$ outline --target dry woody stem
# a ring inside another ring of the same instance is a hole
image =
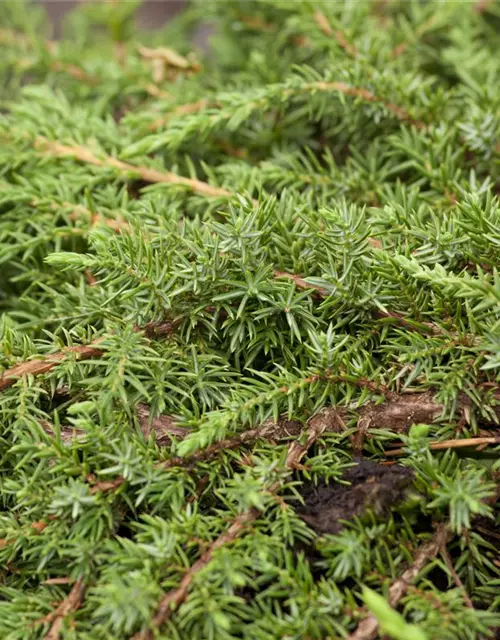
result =
[[[326,288],[312,284],[302,277],[298,275],[286,272],[277,271],[273,272],[276,278],[291,279],[299,289],[312,289],[321,298],[329,297],[330,293]],[[387,310],[376,309],[375,312],[378,317],[394,319],[398,324],[411,331],[418,331],[417,327],[412,323],[406,320],[401,314]],[[426,322],[422,322],[421,325],[433,335],[450,335],[434,323]]]
[[[158,630],[169,618],[172,612],[182,604],[188,596],[191,584],[196,575],[210,562],[215,551],[221,547],[230,543],[242,534],[246,527],[259,517],[260,511],[255,508],[249,508],[234,519],[226,531],[219,536],[192,566],[187,570],[178,587],[165,594],[161,600],[149,628],[134,635],[130,640],[152,640],[154,636],[154,630]],[[317,427],[313,430],[308,430],[306,444],[297,448],[295,441],[290,445],[285,464],[288,469],[293,469],[300,459],[306,454],[307,450],[321,434],[321,428]],[[275,483],[268,491],[273,493],[279,488],[279,484]]]
[[[445,524],[438,527],[438,528],[432,539],[427,543],[422,546],[416,555],[412,565],[393,583],[389,589],[388,599],[389,603],[392,607],[396,607],[408,590],[409,585],[414,581],[420,572],[445,546],[451,535]],[[379,626],[376,617],[370,614],[360,623],[355,631],[348,636],[346,640],[373,640],[377,637]]]
[[[69,354],[74,354],[77,359],[100,357],[103,353],[99,346],[103,339],[101,338],[88,345],[82,345],[67,347],[61,351],[47,356],[43,358],[39,358],[23,362],[11,368],[6,370],[0,374],[0,392],[13,385],[18,379],[30,375],[35,376],[43,374],[49,371],[66,359]]]
[[[43,640],[60,640],[65,618],[79,609],[83,602],[86,587],[83,579],[79,579],[75,583],[68,596],[62,601],[54,612],[48,616],[45,622],[52,622],[51,628],[45,636]]]
[[[107,337],[103,336],[98,338],[88,345],[81,345],[66,347],[60,351],[41,358],[39,357],[32,360],[25,361],[0,373],[0,392],[11,386],[19,379],[29,375],[36,376],[46,373],[65,360],[69,354],[74,354],[78,359],[102,357],[104,351],[100,346]],[[136,327],[135,331],[142,332],[149,337],[161,337],[165,335],[169,335],[173,329],[173,325],[169,323],[165,323],[157,325],[151,323],[142,327]]]
[[[431,17],[418,27],[415,34],[416,38],[420,38],[430,29],[431,29],[435,22],[435,17],[431,15]],[[411,43],[408,41],[404,41],[396,46],[392,52],[391,57],[394,59],[402,55],[407,48]]]
[[[151,622],[151,628],[157,629],[168,620],[173,610],[180,606],[188,596],[190,586],[197,573],[201,571],[211,560],[215,551],[221,547],[230,543],[238,537],[250,523],[257,519],[259,512],[257,509],[249,509],[235,518],[229,528],[215,540],[212,544],[190,568],[186,572],[180,583],[179,587],[166,593],[160,601],[155,614]],[[131,640],[151,640],[154,636],[152,630],[146,630],[134,635]]]
[[[500,445],[500,437],[490,437],[482,437],[448,440],[429,444],[429,448],[432,450],[443,450],[455,448],[476,448],[481,451],[485,446],[494,445]],[[406,454],[405,449],[401,448],[392,450],[386,452],[385,456],[397,456]]]
[[[343,32],[339,30],[335,31],[332,28],[325,15],[318,9],[314,14],[314,19],[323,33],[328,36],[333,36],[337,42],[348,54],[354,58],[358,58],[359,54],[355,46],[347,40]]]
[[[445,544],[443,547],[441,550],[441,555],[452,577],[457,588],[461,590],[463,594],[464,600],[466,604],[469,608],[474,608],[473,602],[468,594],[464,584],[463,583],[453,565],[453,563]]]
[[[414,118],[403,108],[393,103],[387,101],[364,88],[360,87],[354,87],[343,82],[316,81],[304,84],[300,89],[283,89],[283,97],[288,97],[302,93],[329,92],[336,92],[346,96],[358,98],[365,102],[381,104],[398,119],[404,122],[407,122],[419,129],[426,129],[428,125],[424,122]],[[166,124],[172,115],[180,115],[197,112],[208,106],[203,99],[196,102],[178,106],[167,117],[157,119],[150,125],[150,129],[156,129]]]
[[[121,174],[134,175],[149,183],[165,183],[181,185],[187,187],[197,194],[208,197],[232,197],[233,193],[225,189],[215,187],[196,179],[186,178],[171,172],[161,171],[147,167],[133,165],[104,154],[100,157],[96,156],[90,149],[79,145],[66,145],[37,136],[35,147],[45,154],[55,157],[70,157],[84,163],[100,167],[106,167],[117,169]]]

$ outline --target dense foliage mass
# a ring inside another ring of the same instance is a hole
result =
[[[3,640],[154,638],[252,640],[333,638],[468,639],[493,637],[500,626],[500,432],[500,272],[500,4],[483,0],[475,3],[398,1],[346,2],[201,0],[161,30],[140,34],[133,25],[137,2],[82,3],[67,17],[61,42],[52,41],[42,9],[17,1],[0,3],[0,313],[0,563],[0,636]]]

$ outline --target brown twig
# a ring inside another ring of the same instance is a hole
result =
[[[171,118],[174,117],[196,113],[210,106],[210,102],[205,99],[201,99],[195,102],[184,104],[178,106],[169,111],[167,115],[159,118],[154,121],[149,125],[149,129],[154,131],[166,125]]]
[[[480,532],[487,537],[492,537],[497,540],[500,541],[500,533],[497,532],[478,525],[475,525],[474,529]]]
[[[52,622],[52,626],[44,638],[44,640],[59,640],[64,622],[65,618],[69,615],[77,611],[82,605],[86,587],[85,583],[83,579],[79,579],[75,583],[69,594],[59,605],[55,611],[40,622]]]
[[[189,467],[197,462],[209,460],[223,451],[236,448],[243,445],[253,443],[259,439],[263,439],[274,442],[293,436],[297,436],[301,430],[301,424],[297,422],[291,422],[283,418],[277,423],[273,421],[267,421],[261,426],[239,433],[232,437],[217,442],[203,449],[183,458],[178,457],[174,457],[159,464],[160,467],[166,469],[179,466],[184,467]]]
[[[235,518],[227,530],[217,538],[201,556],[185,573],[178,587],[166,593],[160,601],[155,614],[150,624],[152,629],[157,629],[168,620],[173,610],[183,603],[188,595],[191,584],[197,573],[201,571],[211,560],[215,551],[221,547],[230,543],[236,539],[250,523],[257,519],[259,512],[256,508],[252,508],[247,510]],[[151,640],[154,633],[150,630],[145,630],[134,635],[130,640]]]
[[[407,122],[420,129],[426,129],[428,126],[425,122],[415,119],[403,108],[390,102],[388,102],[364,88],[354,87],[342,82],[317,81],[304,84],[300,89],[287,89],[283,90],[283,96],[288,97],[302,93],[307,93],[334,91],[350,97],[359,98],[364,101],[370,103],[377,103],[383,106],[401,121]],[[194,113],[208,106],[201,101],[185,104],[177,107],[165,118],[159,118],[150,125],[150,129],[155,129],[165,124],[171,115],[180,115],[188,113]]]
[[[434,14],[423,23],[416,29],[415,36],[416,38],[420,38],[434,25],[436,18]],[[391,58],[395,59],[401,55],[411,43],[408,41],[404,41],[395,47],[391,54]]]
[[[59,60],[55,59],[59,47],[56,41],[45,39],[41,43],[45,51],[52,59],[49,63],[50,68],[55,71],[65,73],[78,80],[91,84],[96,84],[101,80],[97,77],[88,73],[80,67],[71,63],[66,63]],[[33,41],[25,35],[8,29],[0,29],[0,42],[12,44],[17,43],[28,49],[34,49],[38,43]]]
[[[442,413],[444,407],[435,401],[429,391],[424,393],[392,394],[382,403],[369,402],[361,407],[326,407],[308,421],[307,433],[318,437],[324,432],[340,431],[351,416],[356,415],[358,428],[353,440],[353,449],[361,451],[364,441],[369,429],[381,428],[389,429],[395,433],[406,433],[413,423],[430,424]],[[195,463],[210,459],[223,451],[263,439],[276,442],[297,435],[301,430],[301,423],[288,421],[284,418],[277,423],[269,421],[259,427],[245,431],[232,437],[215,443],[206,448],[186,457],[174,457],[158,464],[160,468],[167,469],[174,467],[191,468]],[[293,449],[301,459],[302,444],[295,443]],[[460,400],[464,407],[468,401],[465,397]],[[284,387],[283,392],[288,392]],[[346,381],[340,377],[340,381]]]
[[[100,83],[102,79],[96,75],[90,74],[80,67],[74,64],[61,61],[56,58],[58,52],[59,46],[56,41],[46,39],[42,41],[42,46],[50,58],[49,65],[51,69],[57,72],[65,73],[77,80],[92,85]],[[18,43],[27,49],[34,49],[39,43],[34,41],[25,35],[8,29],[0,29],[0,43]],[[150,95],[164,99],[171,99],[172,95],[153,84],[147,84],[141,87],[144,91]],[[119,43],[121,47],[115,47],[115,53],[120,64],[122,64],[125,53],[124,48],[124,43]],[[192,69],[198,68],[195,64]],[[188,61],[190,66],[193,64]],[[30,67],[33,63],[29,62]]]
[[[174,418],[167,415],[161,415],[157,417],[151,417],[151,411],[147,404],[139,403],[136,408],[137,417],[144,437],[148,439],[151,433],[154,433],[156,443],[161,446],[171,444],[173,436],[181,440],[191,433],[189,429],[176,426]]]
[[[500,437],[478,437],[476,438],[454,439],[429,444],[429,448],[432,450],[439,450],[456,448],[475,447],[482,447],[490,445],[496,445],[500,444]],[[399,449],[390,450],[385,453],[386,456],[395,456],[404,455],[406,452],[404,448],[397,448]]]
[[[70,76],[79,81],[92,85],[98,84],[101,80],[97,76],[90,74],[81,68],[74,64],[69,63],[65,63],[57,60],[55,60],[50,63],[50,67],[53,71],[65,73]]]
[[[17,379],[29,375],[36,376],[47,372],[66,359],[68,354],[74,354],[78,359],[87,358],[92,358],[100,356],[103,352],[99,345],[103,342],[104,338],[99,338],[90,344],[67,347],[61,351],[44,357],[26,361],[4,371],[0,375],[0,391],[2,391],[15,383]]]
[[[282,278],[292,280],[295,284],[297,288],[302,289],[310,289],[316,293],[317,297],[321,298],[325,298],[330,295],[330,291],[320,286],[311,284],[305,279],[298,275],[287,272],[282,272],[274,269],[274,277],[279,279]]]
[[[61,425],[59,429],[59,434],[60,438],[63,443],[68,444],[75,440],[86,440],[86,435],[84,430],[73,427],[63,426]],[[47,435],[51,437],[55,437],[56,433],[55,428],[53,424],[46,420],[42,420],[39,424]]]
[[[468,594],[466,589],[462,581],[459,576],[454,567],[445,543],[441,550],[441,554],[446,565],[452,577],[457,588],[462,592],[466,605],[470,608],[474,608],[473,602]]]
[[[404,109],[377,96],[366,89],[362,88],[354,87],[342,82],[336,82],[316,81],[305,85],[302,90],[309,91],[336,91],[344,95],[354,97],[360,98],[366,102],[383,104],[383,106],[400,120],[409,122],[418,128],[427,128],[427,124],[421,120],[416,120]],[[296,91],[291,89],[285,93],[293,94]]]
[[[275,270],[273,275],[277,278],[286,278],[292,280],[299,289],[310,289],[314,291],[319,298],[325,298],[330,295],[330,291],[323,287],[311,284],[305,279],[298,275],[286,272]],[[393,319],[402,326],[412,331],[418,331],[418,329],[414,324],[407,320],[399,313],[387,310],[383,311],[377,308],[374,311],[377,316],[381,318],[389,318]],[[420,322],[419,324],[424,326],[434,335],[450,335],[432,322]]]
[[[149,83],[143,86],[144,91],[150,95],[158,98],[168,100],[172,100],[174,95],[161,89],[154,84]]]
[[[451,536],[450,532],[446,525],[440,525],[437,529],[431,540],[422,546],[416,555],[412,564],[389,588],[388,598],[389,604],[393,607],[397,606],[400,601],[407,591],[409,586],[415,579],[428,562],[435,558],[436,556],[446,545]],[[346,640],[374,640],[377,636],[379,626],[376,617],[370,613],[367,617],[362,620],[355,631],[346,638]]]
[[[234,541],[244,530],[250,524],[258,518],[260,511],[255,508],[251,508],[236,517],[226,531],[220,535],[202,554],[200,558],[189,568],[183,577],[179,586],[165,594],[161,600],[149,628],[134,635],[130,640],[153,640],[153,630],[158,630],[169,618],[172,612],[186,600],[192,582],[195,577],[211,560],[216,550]],[[292,469],[299,456],[302,457],[307,452],[304,448],[299,450],[291,443],[286,459],[286,467]],[[268,492],[274,493],[280,487],[278,482],[269,487]],[[307,441],[310,447],[316,439],[308,432]],[[318,429],[317,438],[321,434]]]
[[[346,426],[342,416],[342,412],[333,407],[319,413],[308,422],[305,441],[302,445],[300,439],[296,439],[290,446],[286,458],[286,467],[290,469],[298,468],[301,460],[306,454],[314,442],[326,431],[342,431]]]
[[[261,18],[257,16],[239,15],[237,19],[248,27],[253,30],[272,33],[276,31],[275,25],[266,22]]]
[[[476,0],[475,4],[474,5],[474,10],[477,14],[481,15],[482,13],[486,12],[489,7],[493,2],[493,0]]]
[[[333,36],[341,48],[345,50],[348,54],[354,58],[359,57],[359,54],[355,46],[347,40],[343,32],[339,30],[334,31],[324,13],[317,9],[314,14],[314,19],[323,33],[328,36]]]
[[[124,484],[125,480],[122,476],[118,476],[116,479],[108,481],[97,481],[95,477],[91,474],[85,479],[93,485],[90,490],[90,494],[94,495],[100,492],[105,493],[109,491],[113,491],[118,488]]]
[[[107,218],[99,214],[88,211],[90,220],[89,220],[91,228],[98,225],[103,225],[108,227],[116,232],[130,231],[130,225],[126,221],[121,218]],[[79,213],[75,210],[69,217],[74,221],[78,219],[79,215],[84,214],[83,209]],[[64,203],[65,206],[70,203]]]
[[[88,345],[82,345],[67,347],[56,353],[22,362],[15,366],[0,373],[0,392],[11,386],[20,378],[28,375],[37,376],[47,372],[65,360],[68,354],[75,354],[78,359],[99,357],[103,355],[103,351],[100,346],[106,338],[101,336]],[[171,334],[175,324],[166,322],[160,324],[154,323],[150,323],[141,327],[136,327],[134,331],[143,332],[148,338],[156,338]]]
[[[81,162],[100,167],[107,167],[116,169],[122,174],[131,174],[136,175],[146,182],[153,183],[168,183],[186,186],[196,193],[208,197],[233,197],[233,192],[209,184],[196,179],[186,178],[171,172],[161,171],[147,167],[133,165],[119,160],[111,156],[105,155],[98,157],[89,149],[83,146],[77,145],[70,146],[38,136],[35,141],[35,147],[45,154],[55,157],[71,157]]]
[[[69,218],[73,221],[79,220],[83,217],[88,218],[91,226],[100,225],[105,225],[118,232],[130,229],[130,225],[120,217],[116,218],[107,218],[102,215],[93,212],[85,206],[65,201],[61,203],[53,202],[48,205],[53,212],[63,208],[70,209]],[[42,199],[33,198],[28,204],[34,208],[40,208],[48,204]]]
[[[347,53],[353,57],[358,57],[358,53],[356,47],[348,41],[341,30],[334,31],[331,27],[325,15],[319,9],[313,14],[313,18],[323,33],[328,36],[333,36],[337,42]],[[238,19],[251,29],[258,31],[272,33],[277,31],[276,25],[264,22],[261,18],[252,16],[247,16],[241,15]],[[304,35],[297,35],[294,39],[295,43],[301,46],[307,46],[308,40]]]

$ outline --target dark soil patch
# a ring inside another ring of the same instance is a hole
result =
[[[342,476],[342,480],[349,484],[304,483],[300,491],[305,503],[297,508],[298,513],[318,534],[337,533],[342,527],[342,521],[349,520],[362,515],[368,508],[374,511],[378,516],[388,512],[391,506],[396,504],[402,500],[412,483],[414,474],[411,469],[397,465],[389,466],[382,466],[370,461],[360,461],[357,465],[347,470]]]

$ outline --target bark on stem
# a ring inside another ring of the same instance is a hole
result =
[[[423,545],[417,553],[411,566],[393,583],[389,589],[388,599],[389,603],[392,607],[396,607],[407,591],[409,586],[416,578],[420,572],[446,545],[451,536],[450,532],[446,525],[441,525],[429,542]],[[348,636],[346,640],[374,640],[377,636],[379,629],[379,625],[377,619],[371,614],[361,621],[356,630]]]
[[[245,528],[258,518],[260,511],[254,507],[246,510],[235,518],[225,532],[220,535],[191,567],[187,570],[178,587],[166,593],[160,601],[156,613],[151,622],[151,627],[134,635],[130,640],[151,640],[154,636],[153,630],[157,630],[169,619],[172,612],[182,604],[188,596],[190,587],[195,577],[211,560],[216,550],[230,543],[242,534]],[[318,429],[313,433],[307,430],[307,441],[305,446],[301,446],[299,451],[295,446],[295,442],[290,445],[285,465],[288,469],[293,469],[298,460],[302,457],[320,434],[322,430]],[[279,488],[279,484],[276,483],[267,490],[274,493]]]
[[[202,181],[181,176],[172,172],[158,170],[143,166],[138,166],[121,161],[116,158],[103,154],[101,158],[97,156],[89,149],[80,145],[66,145],[38,136],[35,141],[35,147],[46,154],[56,157],[70,157],[84,163],[100,167],[107,167],[116,169],[123,174],[135,174],[147,183],[166,183],[186,186],[196,193],[208,197],[230,197],[234,195],[231,191],[210,185]]]
[[[59,640],[64,622],[66,616],[78,610],[82,605],[85,593],[85,584],[83,579],[79,579],[75,583],[67,597],[62,601],[54,612],[48,616],[48,621],[52,621],[52,626],[44,638],[44,640]]]
[[[18,379],[29,375],[37,376],[49,371],[66,359],[69,354],[75,354],[78,359],[98,357],[104,352],[99,348],[99,344],[103,342],[104,338],[99,338],[90,344],[67,347],[59,352],[44,357],[26,361],[6,370],[0,374],[0,392],[13,385]]]

